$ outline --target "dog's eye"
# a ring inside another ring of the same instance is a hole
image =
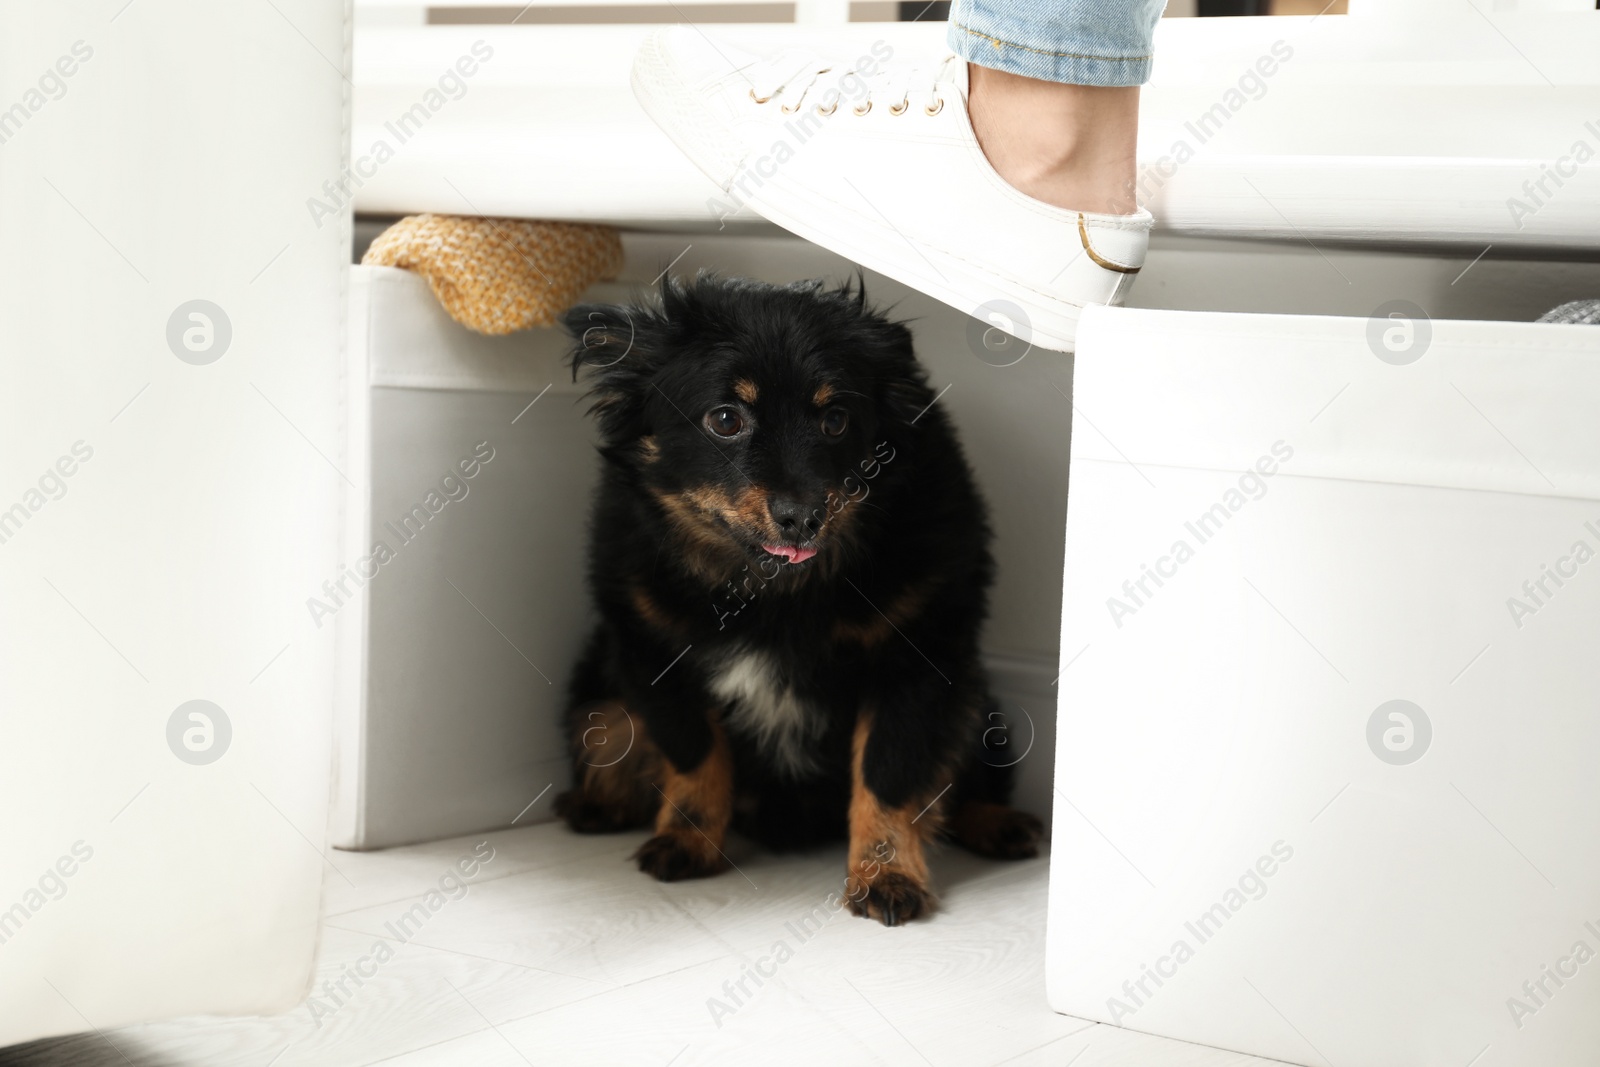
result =
[[[743,417],[735,408],[725,406],[712,409],[704,418],[705,427],[718,437],[729,438],[738,435],[745,425]]]
[[[821,429],[826,435],[836,437],[844,433],[848,425],[848,413],[843,408],[835,407],[824,413],[821,423]]]

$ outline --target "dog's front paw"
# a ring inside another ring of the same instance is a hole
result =
[[[854,915],[875,919],[887,926],[894,926],[911,921],[931,911],[934,903],[933,895],[927,887],[908,875],[894,871],[884,871],[872,880],[853,875],[848,879],[846,889],[850,909]]]
[[[649,838],[634,854],[640,870],[662,881],[668,882],[709,876],[720,872],[724,865],[723,857],[709,840],[696,832],[693,836],[685,833],[668,832]]]

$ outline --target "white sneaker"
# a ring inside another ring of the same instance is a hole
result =
[[[679,147],[727,194],[728,201],[708,205],[714,213],[728,213],[743,203],[784,228],[936,298],[1036,346],[1071,352],[1079,313],[1084,305],[1120,303],[1144,261],[1152,219],[1146,210],[1123,216],[1070,211],[1028,197],[1004,182],[985,158],[967,118],[967,64],[952,54],[920,68],[901,66],[871,74],[885,54],[838,61],[808,51],[761,57],[682,26],[651,34],[631,70],[634,91],[644,109]]]

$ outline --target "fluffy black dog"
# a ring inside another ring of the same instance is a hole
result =
[[[849,836],[846,893],[853,911],[892,925],[915,918],[933,906],[923,845],[939,832],[979,854],[1004,858],[1035,856],[1042,828],[1037,819],[1009,807],[1010,770],[984,758],[984,732],[994,708],[979,657],[979,635],[993,570],[985,512],[959,444],[914,355],[910,331],[867,306],[863,284],[830,290],[818,281],[781,287],[701,276],[691,284],[668,279],[652,306],[578,306],[565,319],[576,342],[572,368],[591,382],[605,468],[594,509],[589,578],[602,621],[574,674],[570,717],[576,783],[557,808],[578,832],[603,832],[652,825],[656,833],[635,853],[640,869],[664,881],[710,875],[727,866],[722,847],[729,826],[775,849]]]

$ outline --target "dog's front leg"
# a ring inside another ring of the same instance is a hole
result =
[[[655,733],[664,755],[662,781],[657,787],[662,797],[656,819],[655,834],[634,853],[641,870],[665,882],[707,876],[720,872],[727,864],[722,848],[732,813],[732,761],[727,739],[713,711],[702,720],[674,724],[674,729]]]
[[[903,717],[865,706],[858,715],[852,751],[852,790],[849,811],[849,861],[845,892],[851,911],[892,926],[909,921],[931,910],[934,904],[923,846],[936,828],[937,813],[928,810],[937,798],[936,764],[920,751],[924,746],[903,735]]]

